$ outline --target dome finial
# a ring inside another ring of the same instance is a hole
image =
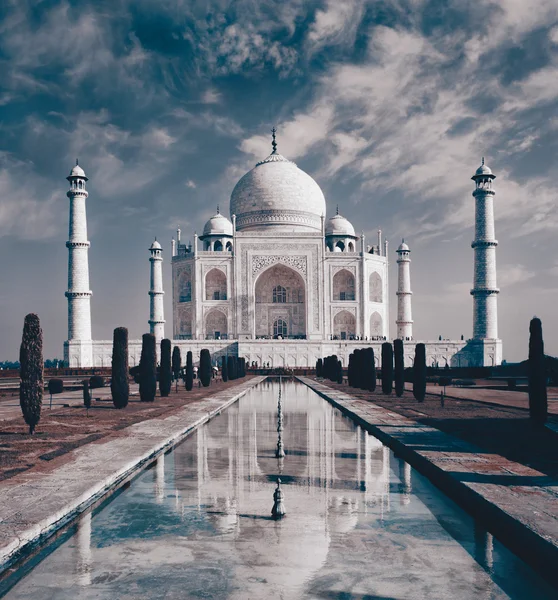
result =
[[[76,166],[78,166],[79,165],[78,158],[76,158]]]
[[[277,154],[276,132],[277,131],[275,127],[276,126],[274,126],[271,131],[272,131],[272,154]]]
[[[220,208],[218,204],[217,206],[217,213],[219,216],[220,212]]]
[[[339,215],[339,206],[337,203],[336,208],[336,215]]]
[[[481,165],[484,166],[485,164],[485,158],[483,155],[482,160],[482,161]]]

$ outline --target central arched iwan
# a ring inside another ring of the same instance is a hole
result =
[[[302,339],[306,337],[306,293],[304,280],[296,271],[282,264],[276,264],[260,274],[255,284],[255,329],[256,337],[264,338],[285,337]],[[283,321],[285,326],[277,327],[278,321]]]

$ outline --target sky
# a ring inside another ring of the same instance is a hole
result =
[[[113,327],[126,326],[134,340],[148,329],[149,247],[155,235],[164,246],[167,334],[172,332],[170,240],[179,225],[187,242],[219,206],[228,215],[229,196],[237,180],[270,152],[270,128],[276,125],[279,151],[315,178],[325,193],[329,216],[338,208],[372,244],[379,226],[390,242],[390,313],[395,316],[396,248],[403,236],[411,248],[414,337],[424,339],[471,337],[472,332],[473,220],[472,175],[484,156],[494,173],[500,332],[505,360],[522,360],[527,354],[529,320],[535,315],[542,319],[547,353],[558,355],[556,303],[558,299],[558,111],[558,2],[554,0],[293,0],[280,2],[267,0],[105,0],[53,1],[5,0],[0,6],[0,318],[0,361],[17,359],[25,313],[37,312],[42,320],[46,358],[60,357],[67,334],[67,290],[68,183],[65,178],[78,157],[89,178],[88,212],[93,339],[111,339]]]

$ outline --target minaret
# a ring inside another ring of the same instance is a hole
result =
[[[498,243],[495,237],[493,202],[494,195],[493,184],[495,176],[482,158],[482,163],[473,176],[476,186],[473,196],[475,200],[475,238],[471,245],[474,250],[474,285],[472,291],[474,308],[473,313],[473,338],[479,340],[498,338],[497,319],[497,295],[499,291],[496,278],[496,248]]]
[[[86,200],[88,196],[86,189],[87,178],[84,171],[79,165],[76,158],[76,164],[72,169],[67,179],[70,183],[70,188],[67,193],[70,202],[69,223],[69,239],[66,243],[69,252],[68,269],[68,290],[64,293],[68,299],[68,342],[86,342],[70,344],[72,348],[69,354],[73,367],[92,367],[91,332],[91,320],[90,299],[92,294],[89,283],[88,251],[90,244],[87,238]]]
[[[411,263],[409,246],[403,240],[397,251],[398,257],[397,261],[398,267],[398,288],[396,293],[398,302],[397,317],[396,326],[397,324],[397,338],[401,339],[412,338],[412,326],[413,322],[412,318],[411,297],[412,296],[410,274],[410,263]]]
[[[162,254],[162,248],[158,241],[155,239],[150,248],[150,261],[151,265],[150,272],[150,317],[149,321],[150,329],[150,333],[154,334],[156,339],[157,347],[159,347],[160,342],[164,337],[164,314],[163,297],[164,293],[163,288],[162,265],[163,261]]]

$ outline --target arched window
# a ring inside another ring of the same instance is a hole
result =
[[[274,322],[273,327],[273,334],[274,338],[281,336],[282,338],[286,338],[287,336],[287,323],[282,319],[278,319]]]
[[[227,316],[219,310],[213,310],[206,315],[206,339],[226,339],[227,335]]]
[[[206,300],[227,300],[227,283],[226,276],[220,269],[212,269],[207,273],[205,281],[206,293]]]
[[[232,251],[232,244],[230,241],[226,243],[226,250],[228,251]]]
[[[370,318],[370,333],[371,337],[379,337],[383,336],[382,317],[378,312],[374,312]]]
[[[354,246],[352,242],[351,241],[348,245],[348,250],[349,252],[353,252],[354,250]]]
[[[355,280],[353,275],[348,270],[344,269],[335,274],[333,278],[333,301],[355,301]]]
[[[223,249],[223,245],[221,241],[220,240],[216,240],[214,244],[214,251],[222,251]]]
[[[179,302],[191,302],[191,287],[190,272],[184,272],[180,275],[179,284]]]
[[[286,289],[284,287],[280,286],[275,286],[273,289],[273,294],[272,299],[273,303],[286,303],[287,299]]]
[[[382,302],[383,300],[382,278],[377,272],[373,272],[370,276],[369,281],[369,297],[370,301],[375,302]]]
[[[354,315],[347,311],[341,311],[334,317],[333,326],[333,331],[335,338],[343,340],[353,338],[356,332],[355,327],[356,322]]]
[[[345,246],[343,242],[342,241],[338,241],[335,246],[334,252],[342,252],[345,250]]]

